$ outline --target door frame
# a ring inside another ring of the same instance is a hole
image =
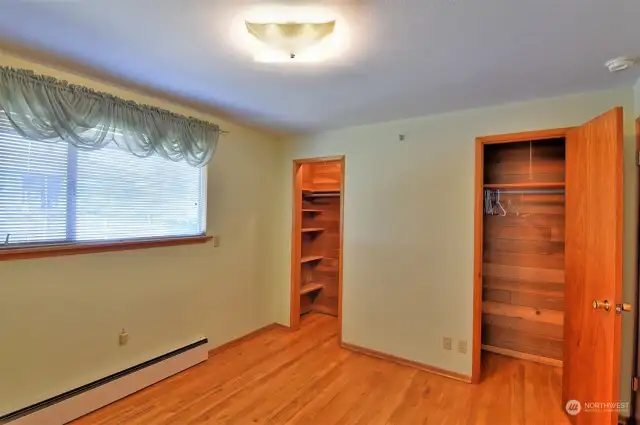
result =
[[[640,353],[640,331],[639,327],[640,321],[640,226],[640,172],[636,177],[636,182],[637,186],[636,191],[637,196],[634,217],[635,221],[636,251],[634,275],[635,281],[633,298],[634,306],[634,315],[633,332],[634,336],[633,349],[633,354],[632,377],[627,377],[622,376],[621,379],[629,378],[632,380],[637,377],[640,370],[640,359],[638,356]],[[626,418],[627,423],[633,423],[640,422],[639,412],[638,408],[640,405],[640,392],[632,389],[632,393],[630,399],[629,414],[629,418]],[[640,116],[638,116],[635,121],[636,148],[634,161],[637,163],[640,153]]]
[[[483,246],[484,190],[483,186],[484,178],[484,145],[514,143],[559,138],[567,138],[573,127],[553,129],[541,130],[477,137],[475,149],[475,193],[474,216],[474,272],[473,295],[473,332],[471,384],[478,384],[481,380],[481,367],[482,301],[483,287],[482,283],[483,271]]]
[[[342,309],[343,287],[343,260],[344,254],[343,249],[344,227],[345,172],[346,156],[333,156],[299,159],[293,160],[292,179],[292,222],[291,245],[290,284],[290,330],[297,331],[300,327],[300,280],[301,236],[302,217],[300,212],[302,205],[302,180],[299,172],[303,165],[324,162],[340,162],[341,166],[340,199],[340,234],[339,241],[340,255],[338,267],[338,314],[339,328],[338,335],[340,344],[342,340]]]

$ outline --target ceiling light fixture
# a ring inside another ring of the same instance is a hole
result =
[[[315,23],[299,23],[295,22],[279,23],[263,23],[245,22],[247,31],[257,39],[274,49],[289,55],[290,59],[295,59],[297,54],[307,51],[312,47],[316,45],[334,32],[336,22],[334,21]]]
[[[272,4],[262,4],[242,9],[234,18],[231,28],[231,35],[234,45],[250,54],[256,62],[299,64],[325,62],[335,59],[351,48],[351,34],[344,18],[336,9],[323,6],[295,6]]]

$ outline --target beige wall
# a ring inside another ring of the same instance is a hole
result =
[[[131,99],[206,119],[218,124],[232,133],[221,137],[219,147],[209,168],[207,229],[209,234],[221,236],[221,248],[213,248],[212,244],[6,262],[0,262],[0,415],[21,408],[175,349],[207,336],[214,347],[272,322],[264,299],[267,294],[265,280],[270,224],[273,217],[269,210],[274,193],[279,190],[274,172],[279,165],[280,143],[269,137],[230,123],[154,99],[24,61],[4,55],[0,57],[0,64],[31,69]],[[118,334],[124,326],[130,334],[129,345],[118,347]]]
[[[633,125],[634,93],[628,88],[513,104],[351,128],[323,133],[289,143],[287,155],[282,164],[285,198],[280,219],[282,256],[274,272],[273,315],[282,323],[289,322],[289,262],[291,210],[291,159],[346,154],[346,179],[344,219],[344,260],[343,337],[347,342],[463,374],[471,373],[471,353],[461,354],[440,349],[443,335],[472,342],[474,139],[478,136],[578,125],[614,106],[621,105],[625,108],[625,268],[623,274],[628,301],[632,293],[634,266],[634,230],[635,180]],[[624,376],[630,375],[632,317],[625,319]],[[621,383],[623,400],[629,398],[628,381]],[[398,141],[398,134],[407,135],[404,141]]]

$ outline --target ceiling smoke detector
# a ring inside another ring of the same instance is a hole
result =
[[[619,57],[609,61],[604,64],[609,70],[611,73],[623,71],[635,65],[636,61],[635,59],[627,57]]]

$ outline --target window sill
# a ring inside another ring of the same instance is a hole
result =
[[[202,236],[141,240],[76,244],[16,248],[0,249],[0,261],[50,257],[94,253],[142,249],[173,246],[198,244],[205,243],[214,238],[211,236],[202,235]]]

